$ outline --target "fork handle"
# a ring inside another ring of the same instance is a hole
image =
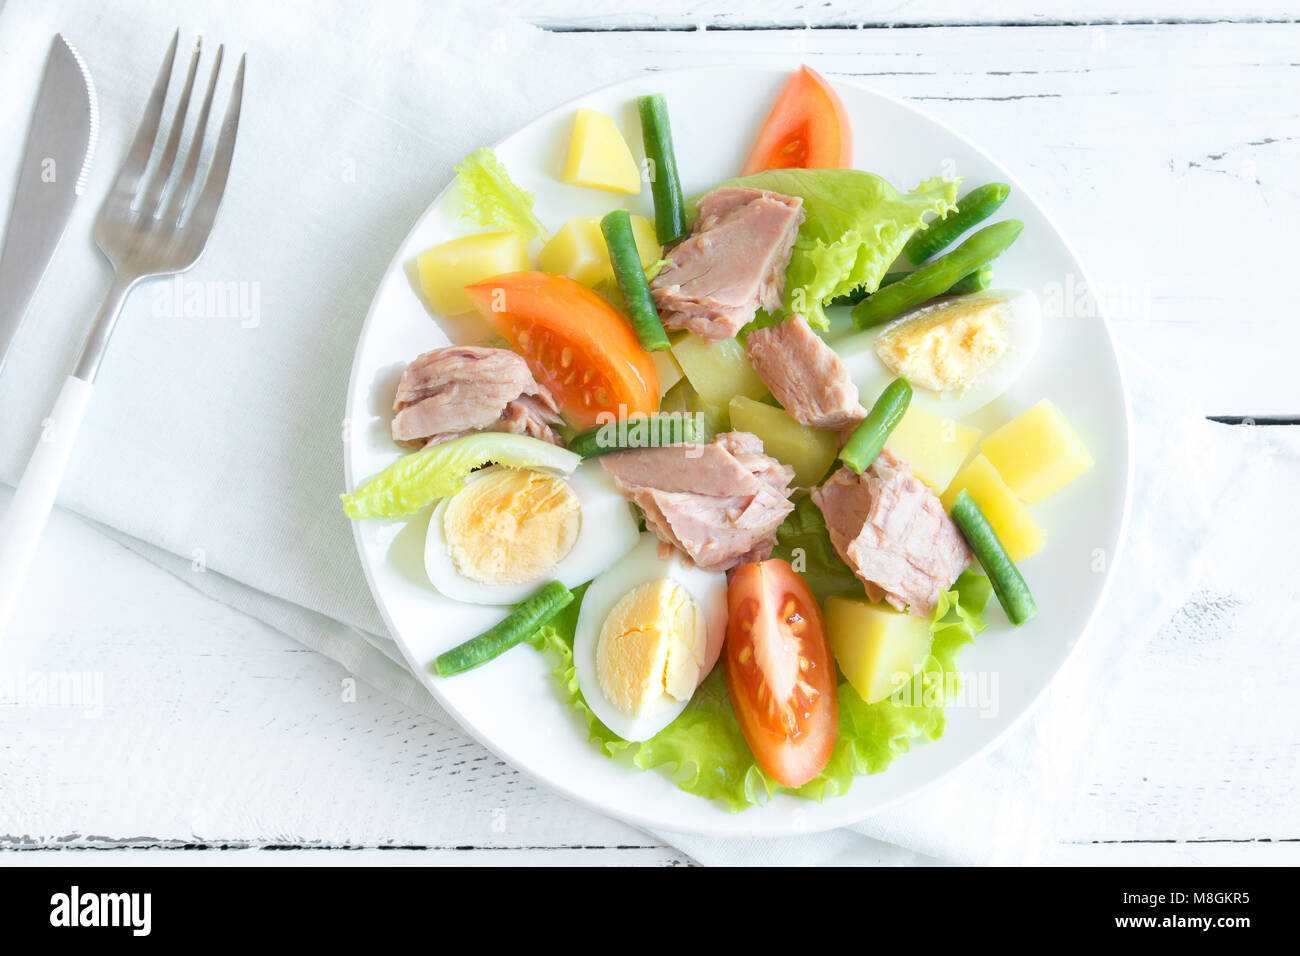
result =
[[[41,437],[25,468],[9,508],[0,524],[0,641],[5,636],[59,488],[94,387],[94,380],[125,300],[140,276],[118,272],[85,341],[75,372],[66,379],[50,414],[42,423]]]
[[[41,536],[53,505],[77,435],[94,388],[93,384],[75,376],[68,376],[49,415],[42,423],[41,437],[25,469],[0,527],[0,639],[6,633],[11,616],[20,596]]]

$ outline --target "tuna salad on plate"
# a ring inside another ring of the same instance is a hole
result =
[[[696,183],[677,163],[665,97],[639,97],[634,138],[609,116],[583,107],[572,118],[561,182],[608,199],[606,214],[544,223],[494,152],[481,148],[456,167],[466,234],[427,250],[412,265],[430,315],[428,346],[410,356],[391,397],[394,463],[342,497],[353,520],[429,519],[423,559],[429,588],[452,601],[498,609],[489,630],[424,662],[434,679],[449,681],[506,653],[542,655],[555,676],[554,706],[574,708],[594,747],[634,772],[659,770],[680,788],[735,811],[758,805],[779,791],[819,800],[847,792],[856,776],[883,771],[915,742],[941,738],[963,646],[1021,625],[1040,613],[1031,588],[1047,533],[1035,508],[1093,466],[1086,444],[1051,395],[1009,400],[1008,391],[1036,355],[1043,321],[1035,294],[993,284],[996,259],[1021,238],[1022,222],[998,216],[1010,186],[932,177],[907,190],[855,165],[852,130],[832,86],[806,66],[791,76],[734,180]],[[456,318],[456,343],[446,345],[437,320]]]

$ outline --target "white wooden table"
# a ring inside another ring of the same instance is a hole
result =
[[[1118,337],[1193,385],[1211,416],[1300,417],[1300,392],[1293,369],[1300,333],[1293,311],[1295,230],[1300,213],[1300,5],[1270,0],[1246,18],[1227,0],[1052,5],[1070,12],[1047,13],[1024,0],[995,4],[997,22],[984,22],[965,4],[723,3],[587,4],[550,0],[513,6],[546,29],[584,31],[593,50],[619,57],[630,70],[758,61],[793,49],[826,75],[849,76],[924,107],[972,136],[1017,171],[1054,214],[1096,277],[1133,305],[1116,309]],[[360,685],[349,701],[342,669],[258,622],[208,599],[65,513],[52,521],[30,588],[45,599],[26,601],[0,667],[12,677],[74,671],[91,675],[76,708],[35,701],[0,708],[0,846],[30,862],[155,862],[216,864],[283,861],[283,849],[312,861],[344,861],[677,864],[690,861],[642,834],[540,789],[458,732],[441,729]],[[1071,822],[1063,863],[1300,862],[1295,768],[1262,781],[1249,769],[1257,749],[1289,743],[1300,717],[1262,741],[1244,740],[1150,700],[1132,702],[1132,743],[1098,768],[1083,815]],[[1224,670],[1277,666],[1275,648],[1261,635],[1217,656],[1195,655],[1178,675],[1153,676],[1160,693],[1210,700]],[[1192,605],[1176,618],[1164,639],[1194,642],[1216,627],[1213,607]],[[1117,17],[1145,23],[1087,24]],[[194,853],[194,846],[237,851]]]

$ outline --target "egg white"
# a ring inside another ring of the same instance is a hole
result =
[[[688,564],[675,549],[667,559],[659,557],[660,541],[653,533],[642,533],[639,543],[618,562],[594,580],[584,594],[575,633],[574,660],[577,679],[587,704],[605,726],[624,740],[643,741],[655,735],[679,715],[688,704],[663,695],[649,714],[634,718],[619,710],[604,696],[597,674],[596,651],[602,626],[616,604],[625,594],[644,583],[665,578],[671,579],[690,594],[695,604],[697,634],[702,629],[706,634],[706,652],[700,682],[711,672],[721,652],[727,624],[726,574],[722,572],[705,571]]]
[[[638,523],[608,474],[597,460],[584,461],[571,475],[563,478],[576,496],[581,514],[579,530],[571,550],[558,564],[533,580],[515,584],[494,585],[471,580],[460,574],[450,556],[444,533],[444,512],[452,496],[441,499],[430,517],[425,549],[425,566],[430,582],[437,591],[453,600],[471,604],[510,605],[523,601],[547,581],[556,580],[571,588],[590,580],[637,545],[639,537]],[[465,487],[493,470],[484,469],[471,476]]]
[[[1027,366],[1038,348],[1042,327],[1041,310],[1036,295],[1025,290],[987,290],[972,294],[969,298],[1002,298],[1010,305],[1007,334],[1009,346],[999,360],[964,391],[944,393],[913,385],[912,404],[941,417],[961,419],[978,411],[1008,390]],[[877,356],[875,350],[876,341],[881,334],[909,319],[917,310],[912,310],[892,322],[830,343],[848,367],[853,382],[858,386],[860,402],[868,409],[896,376]]]

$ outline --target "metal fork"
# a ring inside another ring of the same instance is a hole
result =
[[[167,137],[161,140],[160,122],[179,43],[179,29],[172,39],[129,152],[99,212],[95,227],[95,242],[115,269],[115,279],[85,342],[74,372],[66,379],[50,415],[43,421],[41,438],[26,467],[0,530],[0,638],[4,635],[53,503],[93,389],[93,384],[123,304],[131,290],[143,279],[180,273],[192,267],[205,249],[226,187],[239,121],[246,62],[241,55],[225,115],[200,189],[199,169],[203,145],[224,50],[218,47],[191,141],[180,169],[176,162],[201,55],[201,43],[196,43]]]

